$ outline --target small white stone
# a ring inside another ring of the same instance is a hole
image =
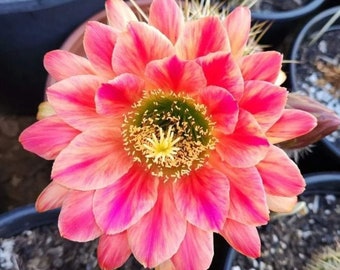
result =
[[[331,211],[328,209],[327,208],[324,212],[325,215],[331,215]]]
[[[256,267],[257,269],[259,264],[257,260],[252,260],[253,267],[256,269]]]
[[[7,270],[14,269],[14,265],[12,261],[13,252],[14,240],[8,239],[4,239],[0,247],[0,265],[1,269]]]
[[[301,235],[303,239],[305,239],[309,238],[312,234],[312,232],[310,231],[302,231]]]
[[[319,50],[323,53],[327,53],[327,44],[324,40],[322,41],[318,44],[318,46]]]
[[[333,194],[329,194],[325,196],[325,198],[328,204],[331,204],[335,202],[336,200],[336,196]]]
[[[287,244],[284,242],[280,242],[280,245],[282,249],[286,249],[287,248]]]
[[[314,73],[312,74],[308,77],[309,81],[315,83],[318,79],[317,75]]]
[[[303,253],[299,253],[298,255],[301,259],[305,259],[306,257]]]
[[[273,233],[272,238],[273,243],[277,243],[279,240],[276,234],[274,234]]]

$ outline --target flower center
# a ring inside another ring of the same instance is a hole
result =
[[[174,157],[179,149],[178,147],[174,147],[174,145],[182,138],[179,138],[173,139],[174,134],[171,130],[171,127],[168,128],[167,136],[164,139],[164,133],[162,128],[159,129],[160,136],[159,140],[153,132],[152,136],[152,140],[151,138],[146,138],[146,140],[152,145],[146,144],[142,145],[148,150],[149,150],[149,154],[145,157],[150,158],[154,158],[154,162],[158,163],[157,162],[160,157],[163,163],[164,163],[168,157],[172,160],[174,160]]]
[[[212,131],[214,124],[206,114],[206,106],[196,103],[193,99],[179,94],[169,93],[164,93],[160,91],[154,91],[145,95],[141,100],[132,106],[133,110],[126,115],[123,126],[123,131],[124,145],[126,150],[133,158],[135,162],[139,162],[154,175],[158,177],[162,177],[166,180],[170,179],[177,180],[182,176],[190,173],[190,171],[200,168],[204,163],[208,155],[210,150],[214,148],[216,140],[212,135]]]

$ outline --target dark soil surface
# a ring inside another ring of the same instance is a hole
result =
[[[255,10],[264,10],[281,12],[295,9],[300,7],[310,2],[310,0],[287,0],[283,1],[273,0],[258,0],[255,4],[252,9]]]
[[[25,231],[17,236],[5,239],[0,239],[0,269],[5,270],[68,270],[72,269],[77,270],[99,270],[96,251],[98,240],[84,243],[78,243],[69,241],[60,237],[56,224]],[[128,261],[118,270],[140,270],[145,269],[131,256]]]
[[[22,130],[36,121],[34,116],[26,116],[0,115],[0,213],[19,206],[25,205],[29,203],[34,203],[38,195],[50,181],[50,173],[52,163],[24,150],[18,141],[18,137]]]
[[[305,196],[301,196],[300,200],[306,203],[307,211],[289,216],[278,217],[270,222],[270,224],[260,230],[260,234],[262,245],[262,254],[261,258],[256,260],[250,259],[238,254],[235,259],[233,270],[253,270],[257,269],[266,270],[301,270],[306,269],[307,265],[311,263],[311,258],[322,251],[326,247],[335,248],[340,240],[340,197],[330,193],[328,194],[321,194]]]
[[[68,269],[100,269],[97,267],[96,250],[97,242],[79,243],[71,242],[61,238],[56,225],[52,226],[40,227],[34,230],[28,230],[15,237],[4,239],[0,239],[0,265],[0,269],[17,270],[33,270],[37,269],[41,270]]]

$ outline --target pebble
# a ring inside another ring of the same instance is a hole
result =
[[[319,50],[323,53],[327,53],[327,44],[323,39],[318,45]]]
[[[1,243],[0,250],[0,268],[6,270],[10,270],[14,268],[14,265],[12,261],[12,257],[13,251],[14,241],[11,239],[6,239]]]

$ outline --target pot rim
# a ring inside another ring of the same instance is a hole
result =
[[[36,11],[44,9],[62,5],[72,1],[79,1],[77,0],[43,0],[45,1],[37,0],[0,0],[0,14],[9,14],[14,13],[27,12]]]
[[[280,21],[291,20],[296,19],[310,13],[315,10],[320,6],[323,4],[324,0],[314,0],[309,3],[299,8],[291,10],[281,12],[271,11],[252,11],[252,18],[256,20],[265,20]]]
[[[26,230],[33,229],[40,226],[47,225],[54,223],[58,220],[59,212],[60,214],[60,209],[55,209],[40,213],[36,211],[34,204],[27,204],[29,205],[22,206],[1,214],[0,217],[0,238],[8,238],[16,235]]]

